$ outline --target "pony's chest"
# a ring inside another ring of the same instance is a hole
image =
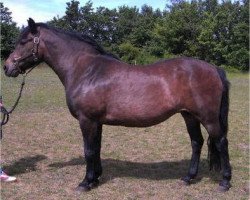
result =
[[[94,90],[90,91],[82,90],[83,91],[79,91],[73,95],[72,94],[68,94],[66,100],[67,98],[67,104],[70,111],[73,116],[78,116],[81,114],[86,115],[84,116],[92,118],[101,117],[105,110],[105,104],[102,98],[102,95],[98,94],[98,92]]]

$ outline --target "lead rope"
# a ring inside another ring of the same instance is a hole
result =
[[[1,113],[1,120],[0,135],[0,139],[2,139],[3,134],[2,130],[2,126],[8,123],[10,115],[15,109],[17,106],[22,95],[22,93],[25,83],[25,79],[28,74],[33,70],[35,66],[30,69],[24,74],[23,73],[23,78],[19,92],[19,94],[14,104],[10,110],[8,111],[3,105],[2,100],[2,96],[0,96],[1,110],[0,109]]]

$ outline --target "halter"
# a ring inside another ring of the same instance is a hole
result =
[[[38,47],[40,42],[40,38],[39,36],[35,36],[33,39],[33,48],[31,49],[31,53],[26,56],[17,58],[14,59],[14,66],[18,69],[19,73],[24,74],[25,72],[25,70],[20,69],[20,67],[18,65],[20,62],[26,60],[28,58],[33,57],[33,61],[36,62],[38,61]]]

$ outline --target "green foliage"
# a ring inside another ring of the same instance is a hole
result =
[[[16,23],[12,22],[11,12],[9,12],[9,9],[5,7],[4,7],[3,3],[0,3],[0,7],[1,11],[0,16],[1,20],[0,24],[1,28],[1,43],[0,41],[1,56],[2,58],[6,58],[11,52],[14,48],[15,44],[15,41],[19,33],[19,29],[16,27]]]
[[[118,12],[118,16],[117,21],[115,24],[115,32],[117,39],[117,43],[120,44],[123,42],[128,41],[130,42],[130,38],[132,34],[134,29],[136,28],[139,16],[139,10],[135,7],[121,6],[123,7],[119,7]]]
[[[48,23],[63,29],[80,32],[88,35],[92,37],[109,51],[120,56],[122,60],[130,63],[145,64],[164,58],[168,58],[171,56],[188,56],[198,58],[219,65],[236,66],[240,70],[249,71],[249,0],[239,1],[197,0],[188,1],[182,0],[171,0],[164,11],[158,9],[154,10],[151,6],[143,5],[140,9],[136,7],[121,6],[116,9],[110,9],[103,7],[93,8],[93,1],[88,1],[85,5],[81,6],[79,1],[72,0],[66,4],[65,14],[62,18],[55,17]],[[7,54],[13,46],[13,40],[16,36],[17,31],[15,23],[11,21],[10,12],[1,4],[1,15],[5,21],[1,20],[2,29],[1,46],[1,53]]]
[[[121,58],[123,60],[132,64],[133,63],[135,63],[138,56],[139,56],[140,52],[139,48],[136,47],[131,44],[132,43],[127,42],[125,43],[123,43],[119,45],[119,55]]]
[[[163,29],[161,33],[164,40],[166,46],[171,53],[178,54],[183,54],[187,56],[194,56],[198,46],[197,42],[197,38],[199,34],[200,30],[201,17],[198,8],[198,4],[194,3],[190,3],[183,1],[179,2],[181,3],[176,3],[171,6],[170,9],[165,18],[163,18],[163,24],[162,22]]]
[[[142,50],[138,56],[136,60],[136,64],[140,64],[144,65],[153,63],[159,60],[159,57],[157,57],[144,50]]]

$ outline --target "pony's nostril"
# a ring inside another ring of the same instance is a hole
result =
[[[5,64],[3,68],[5,72],[7,69],[6,65]]]

